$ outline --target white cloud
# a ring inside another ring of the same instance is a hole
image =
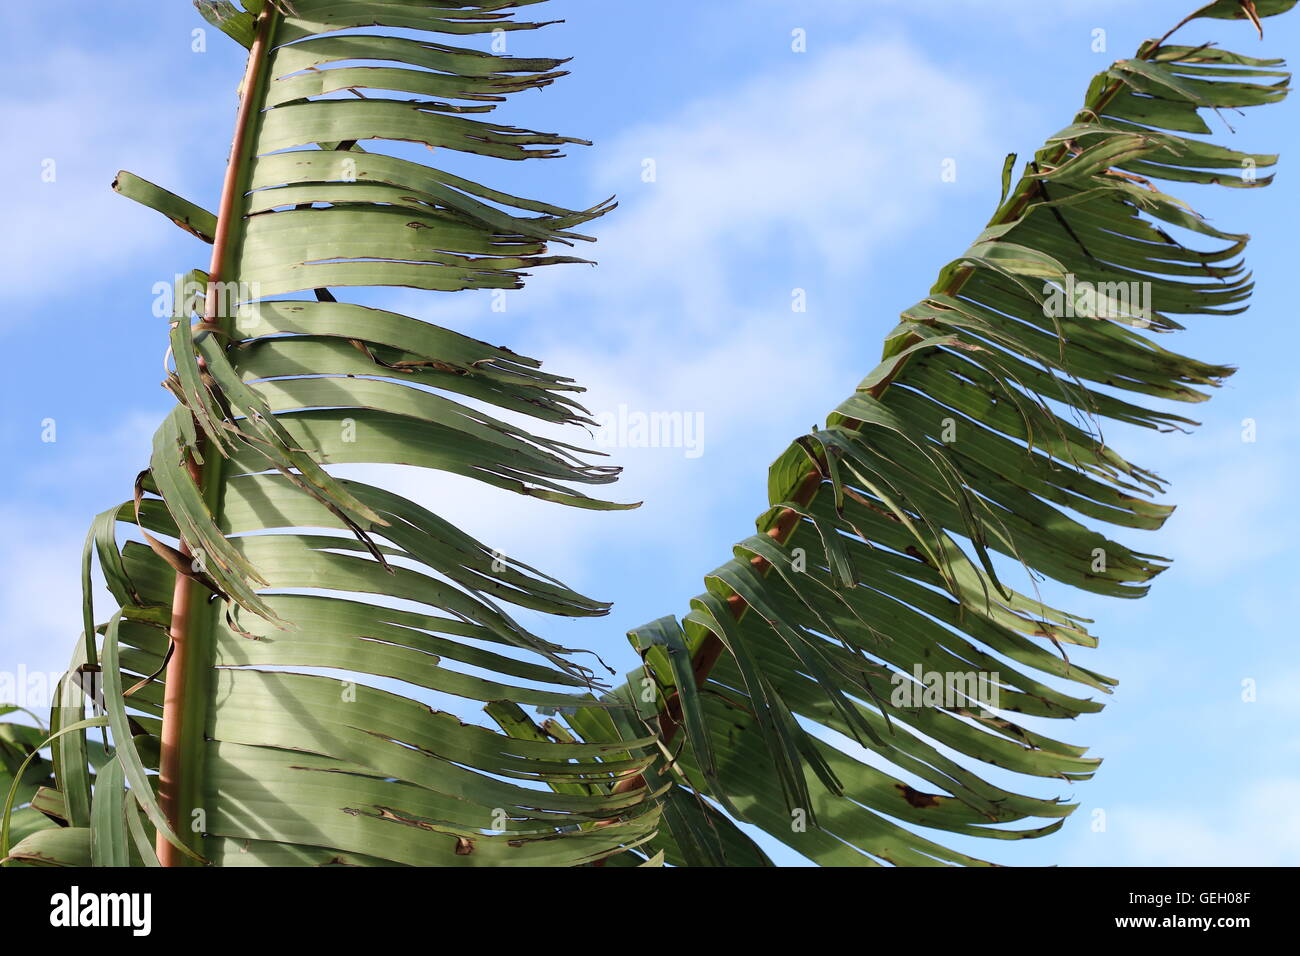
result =
[[[75,452],[61,455],[57,464],[40,464],[25,469],[20,479],[42,491],[23,495],[24,506],[0,506],[0,523],[13,547],[5,550],[0,564],[0,672],[14,673],[20,666],[31,672],[60,672],[66,668],[82,626],[80,572],[81,549],[95,509],[103,510],[130,498],[134,476],[147,463],[150,439],[162,415],[137,411],[128,415],[119,426],[83,443]],[[59,504],[70,490],[78,502],[86,501],[86,488],[106,491],[91,510],[68,511]],[[97,582],[95,590],[97,620],[104,620],[110,607],[111,595]]]
[[[759,301],[788,318],[791,287],[863,270],[873,251],[893,242],[943,199],[940,166],[947,157],[993,161],[987,108],[976,89],[944,72],[907,44],[864,37],[820,54],[796,57],[786,67],[688,105],[673,116],[635,126],[603,150],[595,191],[619,194],[623,205],[601,224],[596,273],[540,274],[534,281],[535,293],[596,298],[595,321],[624,334],[639,322],[658,336],[681,327],[705,329],[713,336],[732,325],[738,304]],[[771,261],[773,270],[766,289],[753,267]],[[641,181],[645,162],[653,161],[655,182]],[[656,310],[647,316],[642,303],[651,291]],[[873,82],[860,82],[868,64]]]
[[[0,579],[0,632],[5,636],[0,645],[0,672],[12,674],[23,668],[29,673],[61,672],[67,667],[80,629],[80,608],[79,559],[86,528],[77,528],[72,520],[48,513],[40,514],[7,506],[0,510],[0,521],[11,541],[22,543],[6,556]]]
[[[1203,580],[1239,574],[1243,567],[1266,559],[1293,545],[1295,526],[1284,506],[1291,487],[1291,473],[1279,456],[1262,452],[1257,455],[1239,455],[1207,464],[1202,471],[1179,482],[1173,494],[1179,506],[1161,543],[1165,551],[1176,556],[1179,568]]]
[[[610,449],[612,461],[627,468],[611,497],[647,502],[633,515],[585,514],[559,509],[441,476],[402,475],[399,489],[460,521],[494,547],[576,579],[600,547],[669,548],[700,575],[727,557],[714,540],[721,506],[750,501],[727,543],[752,533],[752,519],[766,504],[766,469],[791,439],[822,419],[868,372],[893,315],[912,300],[882,303],[869,290],[872,255],[925,225],[944,200],[941,160],[956,155],[997,165],[989,133],[994,122],[976,88],[958,81],[907,45],[864,37],[682,107],[675,115],[641,123],[605,147],[595,192],[620,192],[624,204],[599,226],[599,270],[546,269],[508,307],[526,321],[524,349],[590,389],[581,400],[593,411],[684,412],[704,416],[704,455],[689,459],[682,449]],[[809,312],[791,312],[791,289],[809,288]],[[645,157],[656,160],[656,182],[639,180]],[[872,83],[861,83],[864,64],[870,64]]]
[[[1135,805],[1123,805],[1107,810],[1105,833],[1078,826],[1076,839],[1063,860],[1066,865],[1177,866],[1266,866],[1295,865],[1300,858],[1300,779],[1282,777],[1258,781],[1239,791],[1233,799],[1197,809]]]
[[[1172,463],[1164,475],[1171,480],[1170,501],[1178,506],[1152,549],[1175,558],[1176,575],[1189,574],[1198,582],[1240,576],[1291,547],[1300,528],[1288,498],[1296,463],[1297,414],[1300,396],[1294,394],[1263,407],[1256,400],[1249,405],[1230,391],[1215,398],[1217,415],[1212,423],[1191,436],[1165,438],[1161,454]],[[1253,417],[1237,418],[1247,407]]]
[[[34,456],[28,459],[21,475],[24,481],[41,489],[41,498],[49,500],[66,491],[81,492],[100,484],[116,488],[116,499],[104,502],[104,507],[129,497],[135,476],[149,464],[153,437],[171,406],[161,403],[152,410],[134,410],[126,413],[116,425],[96,433],[70,438],[56,419],[55,426],[57,457],[47,460]]]
[[[0,111],[9,127],[24,133],[8,145],[0,161],[0,176],[7,182],[5,228],[0,235],[0,279],[11,298],[20,301],[71,295],[96,275],[161,245],[171,227],[159,216],[116,195],[110,187],[118,168],[126,168],[183,195],[187,184],[185,155],[194,155],[204,128],[183,121],[194,107],[170,98],[162,62],[150,66],[148,57],[127,63],[122,58],[63,48],[26,64],[22,82],[10,86],[0,100]],[[22,319],[22,311],[9,309],[1,323],[10,324]],[[122,108],[127,103],[138,104],[135,110]]]

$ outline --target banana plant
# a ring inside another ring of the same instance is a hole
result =
[[[38,715],[27,711],[31,724],[19,723],[11,719],[0,721],[0,789],[13,797],[4,813],[13,839],[20,841],[37,830],[57,826],[56,821],[41,812],[45,797],[52,793],[56,785],[52,762],[41,754],[49,734]],[[0,709],[0,717],[9,718],[21,709],[12,705],[2,705]]]
[[[2,857],[10,864],[139,866],[396,865],[769,865],[773,839],[820,865],[976,865],[986,862],[944,844],[947,833],[1012,841],[1056,832],[1075,805],[1007,789],[1008,773],[1071,783],[1091,777],[1099,761],[1018,721],[1095,713],[1116,682],[1074,661],[1066,648],[1096,645],[1084,619],[1009,586],[1019,568],[1096,594],[1138,599],[1169,561],[1114,540],[1101,528],[1158,529],[1170,513],[1163,481],[1103,442],[1106,420],[1167,432],[1196,424],[1150,399],[1200,403],[1233,369],[1171,352],[1156,341],[1191,316],[1242,312],[1253,285],[1240,257],[1248,237],[1216,228],[1158,183],[1263,187],[1277,157],[1239,152],[1204,140],[1217,111],[1279,102],[1289,91],[1282,63],[1160,37],[1092,79],[1080,110],[1019,170],[1008,156],[999,204],[986,228],[886,336],[882,361],[825,420],[779,456],[768,474],[769,507],[680,617],[664,616],[628,634],[642,664],[612,689],[572,651],[529,631],[508,608],[598,618],[610,608],[458,529],[453,501],[439,514],[383,487],[338,477],[336,465],[403,464],[461,475],[555,508],[623,509],[597,492],[619,474],[579,443],[537,436],[517,422],[594,427],[575,383],[508,349],[356,300],[364,287],[452,291],[519,289],[529,269],[578,261],[584,226],[615,208],[610,200],[580,211],[510,194],[445,170],[457,152],[514,161],[551,158],[581,139],[501,125],[491,115],[509,94],[555,83],[566,60],[481,53],[455,38],[545,27],[514,16],[534,0],[197,0],[201,14],[249,51],[220,207],[211,212],[126,171],[113,186],[212,246],[209,265],[177,283],[166,384],[176,398],[129,500],[94,519],[83,556],[83,629],[45,729],[21,731],[20,760],[9,760]],[[1297,0],[1215,0],[1183,20],[1262,20],[1290,10]],[[93,601],[96,564],[115,606],[103,619]],[[417,161],[392,142],[428,145],[436,164]],[[428,703],[482,710],[465,719]]]

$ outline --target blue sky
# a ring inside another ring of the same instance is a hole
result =
[[[592,647],[622,671],[634,665],[623,632],[686,605],[765,505],[766,467],[791,439],[825,416],[878,361],[881,338],[979,232],[996,203],[1003,155],[1027,156],[1074,115],[1090,76],[1187,14],[1192,0],[1041,2],[1033,0],[722,0],[644,4],[553,0],[546,13],[567,23],[510,40],[512,54],[573,55],[572,76],[503,108],[506,121],[593,139],[560,162],[494,165],[491,184],[579,207],[618,193],[622,206],[593,227],[599,268],[552,268],[494,313],[488,295],[390,294],[388,305],[534,356],[589,387],[589,408],[692,413],[703,421],[702,450],[611,448],[626,471],[617,495],[647,504],[626,514],[577,513],[423,474],[390,475],[394,488],[435,506],[483,540],[617,606],[606,620],[558,623],[524,614],[523,622],[571,646]],[[7,369],[0,383],[0,523],[0,672],[62,670],[79,627],[77,565],[84,531],[93,514],[126,498],[170,398],[160,387],[166,329],[152,314],[153,284],[206,263],[206,247],[108,189],[120,167],[215,207],[244,51],[211,29],[200,53],[191,32],[204,24],[186,3],[64,2],[5,6],[0,19],[6,50],[0,106],[9,140],[0,161],[5,187],[0,324]],[[1038,842],[962,844],[1001,862],[1083,864],[1300,864],[1300,662],[1293,648],[1297,514],[1286,491],[1300,464],[1300,385],[1290,289],[1300,149],[1295,102],[1231,117],[1215,138],[1249,150],[1284,153],[1277,184],[1263,191],[1183,190],[1216,224],[1255,235],[1249,258],[1260,286],[1246,316],[1197,321],[1172,347],[1242,369],[1197,415],[1205,425],[1194,435],[1108,434],[1130,458],[1171,480],[1178,511],[1166,528],[1135,543],[1176,560],[1142,602],[1045,595],[1097,619],[1102,645],[1084,663],[1122,681],[1106,710],[1053,732],[1107,759],[1093,782],[1037,790],[1083,803],[1063,832]],[[1204,21],[1186,28],[1186,40],[1221,39],[1229,49],[1300,59],[1300,12],[1268,23],[1263,45],[1246,25]],[[791,313],[794,289],[806,290],[807,312]],[[792,30],[806,31],[807,52],[791,50]],[[1242,442],[1242,420],[1256,421],[1257,441]],[[41,441],[44,420],[54,419],[57,441]],[[956,181],[942,181],[944,160],[955,160]],[[1105,30],[1106,53],[1093,52],[1096,29]],[[643,182],[644,161],[654,160],[655,182]]]

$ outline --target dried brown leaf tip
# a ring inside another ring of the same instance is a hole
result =
[[[1262,24],[1255,6],[1254,0],[1239,0],[1246,15],[1256,27],[1261,39],[1263,39],[1264,33]]]
[[[935,807],[940,804],[940,798],[936,795],[920,792],[905,784],[896,782],[895,786],[909,805],[915,808],[922,809]]]

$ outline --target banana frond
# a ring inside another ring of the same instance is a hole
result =
[[[223,206],[213,214],[129,172],[118,175],[116,190],[155,209],[213,247],[212,263],[177,282],[166,385],[180,402],[155,434],[151,460],[131,500],[100,515],[87,535],[83,635],[54,713],[53,764],[65,833],[83,833],[95,862],[410,865],[574,865],[640,845],[655,833],[660,809],[639,776],[658,752],[650,735],[613,746],[542,737],[526,741],[431,707],[426,701],[559,708],[588,703],[601,686],[573,652],[531,633],[508,607],[571,617],[601,617],[609,607],[461,532],[449,519],[377,485],[334,477],[333,466],[405,464],[459,475],[517,494],[589,510],[626,507],[587,494],[619,474],[572,444],[536,436],[507,419],[591,426],[572,380],[542,371],[538,361],[399,313],[340,300],[351,286],[445,291],[518,289],[531,268],[586,260],[549,251],[590,241],[579,229],[612,205],[576,210],[505,193],[451,172],[462,153],[513,161],[554,157],[576,138],[504,126],[489,115],[512,93],[545,87],[563,74],[562,61],[490,54],[442,42],[442,37],[537,28],[510,15],[537,0],[458,2],[198,2],[202,15],[251,49]],[[94,776],[85,729],[77,726],[89,698],[112,734],[112,759]],[[96,614],[89,587],[96,562],[118,607],[105,622]]]
[[[1233,315],[1244,310],[1253,282],[1240,257],[1248,236],[1221,231],[1157,183],[1263,187],[1276,157],[1232,150],[1201,138],[1220,111],[1277,102],[1289,92],[1282,62],[1230,53],[1213,45],[1174,46],[1166,36],[1094,78],[1082,109],[1034,155],[1012,187],[1008,157],[1002,202],[985,230],[887,336],[882,361],[820,427],[797,439],[770,469],[768,510],[728,561],[710,573],[684,618],[665,617],[629,634],[645,664],[608,698],[637,707],[639,720],[582,710],[568,721],[578,738],[596,742],[657,732],[665,752],[648,780],[672,783],[658,848],[672,864],[760,865],[762,852],[724,817],[752,824],[815,862],[832,865],[978,865],[985,861],[944,844],[947,833],[1011,841],[1056,832],[1075,805],[1022,792],[1009,774],[1073,783],[1091,777],[1100,761],[1033,727],[1098,711],[1116,681],[1085,667],[1066,648],[1096,645],[1084,619],[1011,587],[1009,570],[1052,579],[1093,594],[1138,599],[1169,562],[1110,536],[1111,530],[1159,529],[1173,508],[1157,501],[1165,482],[1104,442],[1101,426],[1116,421],[1162,433],[1196,424],[1150,401],[1201,402],[1233,369],[1176,354],[1156,342],[1189,315]],[[1187,19],[1267,16],[1290,9],[1287,3],[1214,3]]]
[[[0,799],[4,802],[8,839],[13,848],[7,861],[25,865],[39,865],[41,846],[52,838],[47,831],[60,829],[57,822],[61,817],[60,803],[55,787],[52,762],[40,752],[46,745],[49,734],[43,726],[15,722],[8,718],[20,710],[17,706],[0,704]]]
[[[1157,529],[1172,510],[1155,500],[1165,483],[1102,441],[1105,420],[1167,431],[1195,423],[1148,400],[1202,401],[1232,370],[1172,353],[1154,341],[1190,315],[1239,313],[1251,290],[1241,235],[1219,231],[1156,182],[1262,187],[1275,160],[1201,140],[1215,111],[1274,102],[1288,93],[1282,62],[1153,40],[1093,80],[1082,110],[1033,157],[982,234],[887,337],[882,362],[819,428],[795,441],[770,469],[768,509],[680,620],[667,616],[631,633],[644,665],[612,691],[569,651],[529,631],[508,607],[570,617],[601,617],[609,607],[467,535],[448,518],[375,484],[339,477],[337,465],[407,465],[443,471],[558,505],[619,509],[594,492],[619,474],[582,449],[512,423],[592,426],[575,383],[514,352],[356,299],[363,289],[513,290],[537,267],[587,261],[571,253],[611,202],[575,210],[493,189],[452,171],[459,161],[551,159],[582,139],[502,125],[492,115],[510,94],[553,84],[566,61],[473,51],[454,38],[545,27],[513,16],[541,0],[197,0],[202,16],[250,50],[222,206],[211,212],[125,171],[114,185],[212,247],[211,264],[177,280],[166,386],[177,398],[130,499],[94,520],[83,553],[83,631],[45,729],[0,731],[8,795],[0,855],[19,865],[770,865],[747,823],[821,864],[980,864],[939,842],[946,833],[1014,840],[1054,832],[1074,807],[985,779],[978,766],[1067,782],[1089,778],[1098,761],[1017,721],[1094,713],[1115,682],[1070,660],[1064,648],[1096,644],[1083,619],[1008,586],[1015,566],[1094,593],[1139,598],[1168,561],[1117,542],[1095,527]],[[1254,19],[1290,10],[1296,0],[1217,0],[1188,17]],[[96,564],[116,605],[104,620],[91,597]],[[428,702],[483,709],[479,725]],[[536,722],[524,707],[558,715]]]

